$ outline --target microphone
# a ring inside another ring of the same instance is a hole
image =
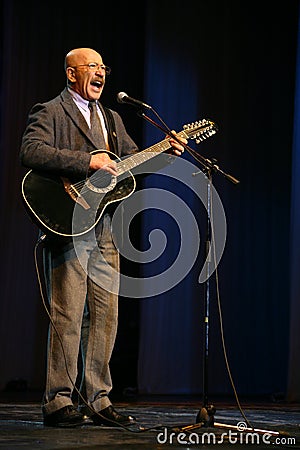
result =
[[[152,107],[141,101],[128,96],[125,92],[119,92],[117,95],[117,101],[120,103],[126,103],[131,104],[135,106],[142,107],[149,109],[152,109]]]

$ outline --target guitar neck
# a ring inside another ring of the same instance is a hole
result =
[[[171,148],[171,145],[168,139],[164,139],[164,140],[140,152],[128,157],[121,161],[117,163],[117,167],[118,175],[121,175],[126,172],[136,167]],[[187,134],[183,131],[177,135],[181,137],[188,138]]]

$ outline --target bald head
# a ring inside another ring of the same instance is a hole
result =
[[[78,48],[72,50],[68,52],[65,58],[65,69],[67,69],[67,67],[73,67],[84,64],[87,64],[92,61],[98,61],[99,59],[102,61],[101,55],[97,52],[94,50],[90,48]]]

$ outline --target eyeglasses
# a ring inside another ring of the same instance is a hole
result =
[[[90,70],[95,72],[101,69],[105,71],[106,75],[109,75],[111,72],[111,68],[105,65],[96,63],[94,62],[92,62],[88,64],[81,64],[76,66],[72,66],[72,68],[77,69],[75,68],[82,67],[88,67],[89,69]]]

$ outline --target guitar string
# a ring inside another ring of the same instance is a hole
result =
[[[136,160],[140,164],[150,159],[149,153],[155,153],[159,154],[171,147],[169,143],[169,139],[165,139],[167,140],[157,143],[132,157],[131,161],[135,160],[134,164],[129,165],[127,159],[117,162],[117,168],[118,176],[131,169],[136,166]],[[86,180],[82,180],[79,182],[75,183],[72,185],[76,190],[80,190],[82,192],[89,191],[89,189],[86,185]],[[97,171],[97,176],[94,176],[93,180],[97,183],[98,182],[107,179],[109,173],[98,173]],[[207,132],[211,131],[211,123],[209,127],[206,126],[205,129],[200,132],[202,135]],[[188,137],[186,133],[189,131],[188,128],[178,134],[183,137]],[[153,150],[158,147],[160,152]],[[196,126],[197,124],[200,122],[196,122]]]
[[[135,155],[131,155],[134,157],[130,160],[134,161],[133,165],[131,161],[130,165],[126,159],[119,162],[117,162],[117,171],[119,175],[128,171],[134,167],[138,164],[145,162],[151,158],[150,153],[160,154],[172,146],[168,143],[167,139],[166,142],[161,142]],[[94,176],[93,179],[94,181],[98,182],[102,179],[106,179],[109,173],[97,172],[97,176]],[[80,190],[86,186],[86,180],[82,180],[72,185],[77,189],[81,189]],[[158,147],[160,151],[153,150]],[[159,147],[164,147],[160,149]]]

